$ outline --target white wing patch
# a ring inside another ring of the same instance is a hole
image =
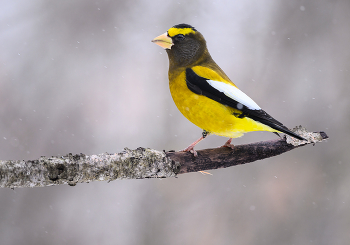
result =
[[[208,83],[214,88],[219,91],[224,93],[227,96],[236,101],[241,103],[237,105],[237,109],[241,110],[244,107],[241,105],[244,105],[250,109],[253,110],[260,110],[261,108],[248,96],[243,92],[236,87],[222,82],[211,80],[207,80]]]

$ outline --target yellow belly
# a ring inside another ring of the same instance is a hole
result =
[[[221,104],[202,95],[197,95],[188,89],[185,80],[185,72],[182,72],[178,77],[170,82],[170,92],[177,107],[184,116],[190,121],[199,127],[214,134],[227,137],[234,138],[240,137],[244,133],[252,131],[263,131],[278,132],[270,127],[246,117],[244,118],[238,118],[232,114],[235,113],[241,113],[241,111],[232,108]]]

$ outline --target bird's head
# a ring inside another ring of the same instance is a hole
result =
[[[151,41],[164,48],[168,54],[170,62],[170,66],[184,67],[193,65],[197,64],[203,60],[206,56],[210,56],[207,50],[206,42],[202,34],[193,27],[187,24],[179,24],[172,27],[165,33],[159,36]]]

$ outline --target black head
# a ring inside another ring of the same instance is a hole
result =
[[[173,44],[170,49],[166,49],[169,56],[170,62],[170,66],[174,65],[182,67],[190,66],[200,61],[204,54],[208,53],[207,51],[206,42],[204,38],[201,33],[196,30],[193,26],[186,24],[179,24],[174,26],[167,31],[167,36],[171,38]]]

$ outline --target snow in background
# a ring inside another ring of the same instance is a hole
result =
[[[290,128],[301,124],[311,131],[326,131],[330,138],[326,143],[304,147],[276,157],[241,166],[212,171],[212,176],[193,173],[170,179],[128,180],[50,187],[28,189],[0,189],[0,244],[81,244],[166,245],[179,244],[318,244],[347,244],[349,240],[350,212],[349,122],[350,116],[349,83],[350,51],[350,2],[339,0],[279,1],[275,0],[221,1],[156,1],[135,0],[129,1],[87,0],[67,1],[21,0],[17,1],[3,1],[0,10],[0,154],[1,160],[34,159],[44,156],[84,153],[120,152],[125,146],[134,149],[140,146],[163,150],[180,150],[201,136],[201,130],[184,118],[176,108],[169,93],[167,76],[168,60],[165,51],[150,41],[175,24],[186,23],[194,26],[205,36],[211,55],[236,85],[257,102],[263,109]],[[272,133],[256,132],[234,140],[234,145],[276,138]],[[197,149],[221,146],[227,139],[211,135],[198,145]]]

